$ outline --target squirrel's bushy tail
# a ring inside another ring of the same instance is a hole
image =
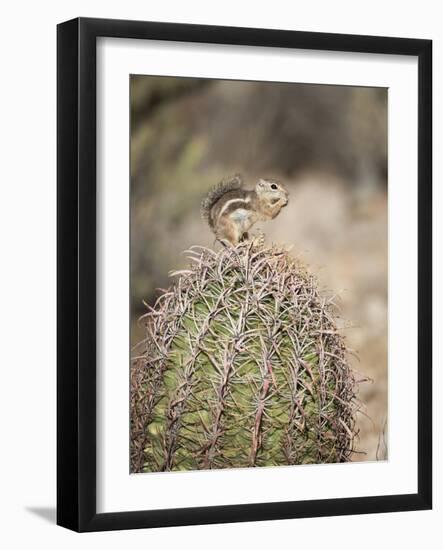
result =
[[[213,206],[223,195],[230,191],[240,189],[243,185],[243,181],[240,175],[235,175],[235,176],[224,179],[211,189],[202,201],[201,204],[201,212],[202,218],[208,222],[211,228],[213,228],[213,222],[210,215]]]

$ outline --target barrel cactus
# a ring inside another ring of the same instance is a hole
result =
[[[142,319],[146,327],[146,337],[135,349],[131,367],[131,472],[144,472],[345,462],[351,459],[355,435],[356,381],[347,361],[347,352],[343,338],[338,332],[332,303],[320,295],[315,278],[283,248],[251,243],[242,244],[217,251],[193,246],[189,252],[190,268],[174,274],[176,279],[171,288],[163,293]]]

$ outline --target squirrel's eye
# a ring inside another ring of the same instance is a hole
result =
[[[272,190],[277,190],[277,185],[276,184],[272,184],[271,187]]]

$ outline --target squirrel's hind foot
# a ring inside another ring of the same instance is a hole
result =
[[[235,245],[228,240],[229,239],[221,238],[217,237],[214,242],[219,242],[223,247],[227,248],[231,248],[235,246]]]

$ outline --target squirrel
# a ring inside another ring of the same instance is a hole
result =
[[[234,246],[240,242],[249,239],[248,230],[258,221],[264,221],[273,219],[279,214],[280,210],[288,204],[288,193],[282,184],[272,179],[260,179],[253,190],[244,190],[242,177],[237,175],[231,178],[224,179],[208,193],[201,203],[201,215],[208,223],[216,238],[222,242],[226,240]]]

